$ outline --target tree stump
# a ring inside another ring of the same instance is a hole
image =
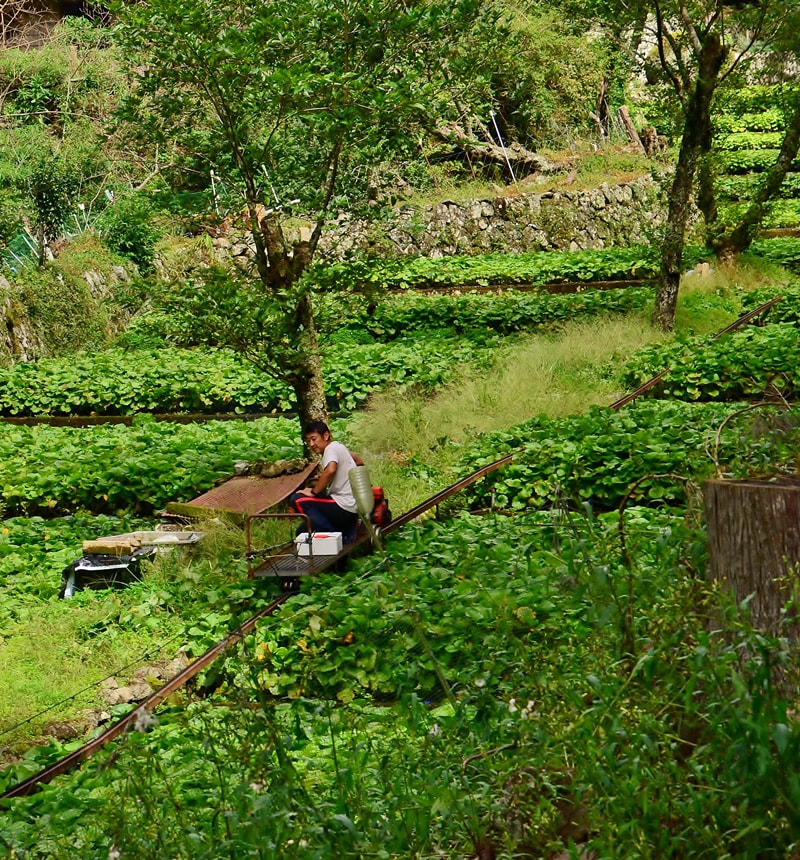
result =
[[[800,476],[766,480],[710,480],[703,486],[710,555],[709,575],[712,581],[720,581],[730,588],[738,604],[750,596],[749,608],[754,626],[768,633],[788,633],[795,639],[800,629],[796,621],[789,630],[781,626],[781,608],[797,589],[800,573]]]

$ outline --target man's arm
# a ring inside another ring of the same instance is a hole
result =
[[[338,463],[332,460],[319,475],[313,486],[304,489],[304,492],[308,492],[311,496],[317,496],[322,495],[329,485],[337,471]]]

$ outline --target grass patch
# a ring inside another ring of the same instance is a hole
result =
[[[128,682],[138,668],[172,658],[184,646],[194,657],[233,629],[239,600],[252,598],[254,588],[246,580],[244,558],[245,542],[243,529],[216,521],[195,523],[195,529],[207,535],[196,547],[170,551],[143,566],[143,580],[121,590],[79,590],[69,601],[53,597],[25,608],[20,620],[3,630],[0,636],[0,765],[34,743],[41,742],[50,722],[72,722],[79,731],[94,724],[100,712],[109,710],[96,684],[112,674],[121,685]]]
[[[427,397],[415,391],[386,390],[372,397],[368,409],[349,420],[342,431],[352,446],[366,456],[374,483],[385,485],[394,511],[408,510],[452,480],[452,468],[464,444],[479,434],[510,428],[538,415],[556,418],[579,414],[592,405],[607,405],[627,392],[618,374],[626,359],[640,348],[673,337],[714,334],[741,315],[740,293],[774,282],[774,273],[755,266],[740,265],[684,277],[679,295],[674,336],[661,333],[650,324],[649,312],[572,321],[552,331],[515,338],[503,349],[488,372],[464,369],[458,381]]]
[[[422,500],[420,491],[440,489],[463,444],[480,434],[510,427],[537,415],[559,417],[581,413],[591,405],[611,403],[619,394],[615,368],[631,353],[662,338],[644,315],[634,314],[566,323],[556,331],[517,338],[503,350],[487,373],[464,369],[458,381],[427,398],[415,392],[384,391],[373,397],[368,409],[351,420],[346,432],[353,446],[367,456],[374,484],[379,480],[391,489],[391,504],[397,512]]]
[[[110,591],[78,593],[70,602],[54,601],[44,604],[30,621],[18,624],[6,634],[0,648],[0,748],[5,756],[38,740],[47,726],[55,720],[75,722],[76,726],[90,725],[89,711],[106,708],[97,687],[86,688],[120,669],[153,648],[154,642],[175,633],[168,623],[127,630],[119,625],[125,599]]]

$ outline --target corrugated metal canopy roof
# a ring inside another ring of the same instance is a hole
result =
[[[215,511],[241,516],[247,516],[262,512],[283,502],[296,490],[304,486],[312,473],[317,467],[317,463],[311,463],[303,471],[271,478],[256,476],[236,476],[229,479],[224,483],[186,503],[171,502],[167,504],[167,512],[180,515],[199,517]]]

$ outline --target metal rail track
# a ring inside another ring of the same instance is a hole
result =
[[[783,296],[777,296],[767,302],[744,314],[729,325],[712,336],[711,340],[714,340],[743,326],[767,311],[776,304],[783,300]],[[611,404],[609,408],[616,411],[631,402],[655,386],[670,372],[672,368],[666,368],[633,391]]]
[[[512,453],[490,463],[444,489],[414,508],[399,516],[381,530],[383,534],[387,534],[412,521],[431,508],[437,506],[442,502],[491,473],[511,463],[514,455]]]
[[[166,698],[185,684],[214,661],[217,657],[252,631],[259,620],[274,613],[277,608],[288,599],[289,595],[283,595],[251,617],[226,637],[218,642],[200,657],[144,700],[134,709],[91,741],[41,771],[0,794],[0,799],[30,795],[59,775],[66,773],[131,727],[147,713],[148,714]]]
[[[140,704],[128,714],[84,746],[0,794],[0,800],[29,795],[58,776],[68,772],[135,724],[145,713],[149,713],[172,693],[179,689],[233,645],[240,641],[253,630],[258,620],[273,614],[292,594],[286,593],[250,618]],[[482,478],[513,462],[513,453],[484,466],[442,490],[398,517],[382,529],[382,534],[390,534]],[[742,316],[713,336],[713,340],[737,329],[763,314],[784,297],[778,296]],[[620,409],[657,384],[670,370],[666,369],[628,395],[610,404],[609,409]],[[347,546],[336,558],[338,562],[365,542],[361,540]]]

